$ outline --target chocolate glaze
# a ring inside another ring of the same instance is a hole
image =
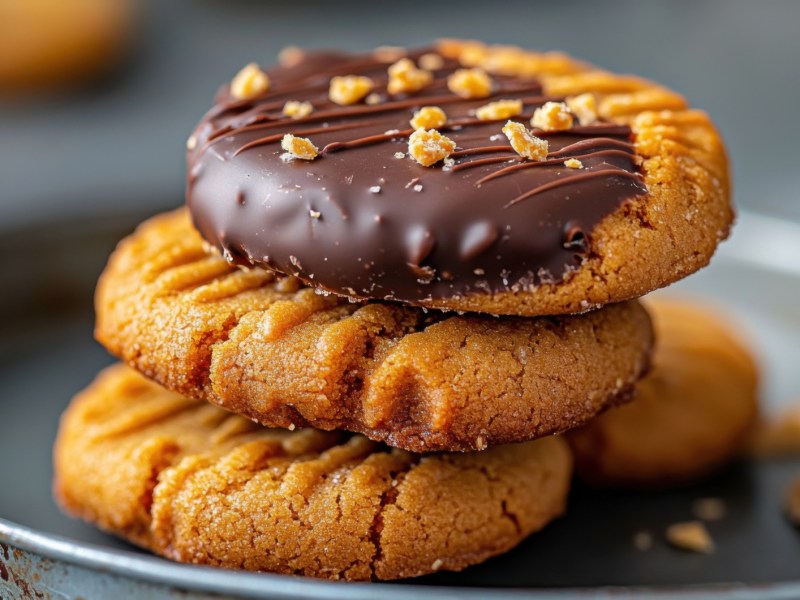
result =
[[[538,81],[496,76],[493,97],[466,101],[449,92],[445,77],[460,66],[448,59],[430,86],[415,95],[387,97],[387,64],[367,55],[350,55],[328,52],[309,54],[296,66],[270,70],[271,87],[267,94],[245,102],[231,99],[225,85],[218,95],[216,106],[202,119],[194,134],[197,144],[188,154],[188,204],[198,231],[233,263],[265,267],[296,276],[319,289],[357,298],[391,299],[412,302],[481,293],[528,289],[542,282],[560,281],[590,253],[592,228],[627,200],[646,193],[628,127],[605,123],[575,127],[565,132],[535,132],[550,141],[548,160],[540,162],[522,161],[500,131],[505,121],[478,121],[470,112],[495,98],[522,98],[525,112],[514,119],[527,124],[535,108],[546,101]],[[395,158],[396,152],[406,153],[412,113],[422,105],[439,105],[448,115],[447,125],[439,130],[457,143],[453,168],[423,167],[407,157]],[[373,78],[383,103],[336,106],[326,97],[331,76],[362,73]],[[322,151],[314,162],[281,160],[280,139],[287,133],[310,138]],[[315,112],[296,121],[282,116],[282,107],[287,100],[311,101]],[[578,171],[562,165],[567,157],[579,158],[585,167]],[[413,58],[428,50],[409,53]]]

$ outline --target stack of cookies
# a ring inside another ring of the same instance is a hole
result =
[[[673,342],[661,344],[650,375],[654,338],[650,315],[636,298],[704,267],[732,224],[725,153],[711,122],[677,94],[642,79],[614,75],[556,53],[542,54],[472,42],[446,41],[419,51],[383,47],[365,55],[285,50],[273,70],[248,64],[221,92],[188,141],[187,207],[147,221],[117,247],[99,283],[96,298],[98,340],[129,366],[112,366],[75,400],[64,416],[55,454],[57,498],[66,510],[173,560],[233,568],[355,580],[405,578],[444,569],[458,570],[504,552],[563,512],[574,462],[585,479],[606,484],[656,485],[700,475],[729,458],[754,415],[755,372],[745,351],[694,307],[657,306],[657,331]],[[704,368],[716,368],[733,391],[722,400],[705,401]],[[602,411],[633,399],[639,389],[641,409]],[[669,417],[680,403],[696,427]],[[690,332],[695,326],[707,332],[700,344]],[[665,437],[679,444],[650,443]]]

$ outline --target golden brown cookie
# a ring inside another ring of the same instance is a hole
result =
[[[334,296],[322,296],[290,279],[276,279],[274,273],[260,269],[242,270],[228,265],[220,256],[206,249],[183,210],[152,218],[119,245],[100,281],[96,295],[97,339],[114,354],[171,390],[190,397],[204,399],[272,427],[306,426],[354,431],[409,451],[482,449],[495,444],[522,441],[577,427],[611,404],[625,400],[648,363],[653,334],[646,311],[636,302],[619,304],[582,316],[534,319],[450,315],[392,303],[355,304]]]
[[[265,428],[207,404],[170,393],[128,368],[119,364],[103,372],[91,386],[77,397],[64,415],[54,453],[56,498],[65,510],[159,554],[178,561],[240,569],[353,580],[405,578],[441,570],[459,570],[507,550],[563,512],[571,474],[571,456],[564,440],[554,437],[472,453],[416,455],[375,443],[361,436],[308,429],[293,432]]]
[[[132,0],[71,0],[67,3],[60,0],[4,0],[0,5],[0,90],[5,91],[22,88],[35,88],[81,81],[106,71],[118,62],[127,47],[131,34],[134,8]]]
[[[187,203],[200,233],[233,262],[287,273],[322,291],[358,299],[387,300],[443,309],[527,316],[574,313],[636,297],[685,277],[708,263],[718,243],[727,236],[732,219],[727,161],[721,139],[705,113],[690,108],[683,97],[648,80],[609,73],[559,54],[544,54],[472,42],[444,41],[429,49],[382,49],[359,55],[331,52],[294,52],[281,64],[261,69],[252,63],[225,85],[189,140]]]
[[[655,323],[656,341],[652,371],[637,384],[633,403],[607,411],[583,427],[569,432],[567,437],[576,456],[576,469],[582,478],[593,484],[638,487],[657,487],[687,482],[707,474],[732,458],[740,449],[757,417],[757,371],[751,355],[723,321],[710,308],[690,302],[667,299],[650,299],[645,303]]]

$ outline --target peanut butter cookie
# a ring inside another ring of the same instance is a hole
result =
[[[308,429],[297,431],[268,429],[204,403],[170,393],[125,366],[117,365],[103,372],[71,405],[63,417],[55,451],[55,495],[65,511],[173,560],[231,568],[353,580],[408,578],[439,570],[459,570],[507,550],[563,513],[571,474],[571,457],[565,441],[555,437],[473,453],[416,455],[374,443],[361,436]]]
[[[346,429],[409,451],[482,449],[495,444],[522,441],[570,429],[587,421],[605,408],[626,399],[648,364],[653,334],[647,313],[637,302],[621,303],[581,316],[536,319],[447,314],[398,304],[353,303],[334,295],[325,296],[265,269],[237,269],[206,247],[182,210],[149,220],[118,247],[100,281],[96,296],[97,338],[115,355],[171,390],[190,397],[203,399],[272,427],[312,426],[324,430]]]

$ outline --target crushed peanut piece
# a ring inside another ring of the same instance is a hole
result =
[[[576,96],[566,98],[565,102],[569,109],[578,119],[580,125],[587,125],[597,121],[598,117],[596,100],[594,95],[590,93],[586,93]]]
[[[443,68],[445,63],[444,59],[441,55],[434,53],[427,53],[419,57],[419,63],[420,67],[426,70],[433,71]]]
[[[689,521],[691,522],[677,523],[669,526],[666,531],[666,538],[669,543],[680,549],[693,552],[704,553],[712,553],[714,550],[714,543],[711,537],[703,523],[699,521]]]
[[[574,169],[583,169],[583,164],[579,159],[571,158],[564,161],[564,165],[569,168]]]
[[[307,116],[313,112],[313,105],[307,101],[299,102],[301,101],[287,101],[283,108],[283,114],[293,119],[298,119]]]
[[[370,93],[374,87],[374,83],[371,78],[364,76],[349,75],[347,76],[336,76],[331,79],[329,91],[329,98],[335,103],[343,106],[353,104],[359,101]]]
[[[383,99],[381,95],[377,93],[370,93],[365,99],[366,104],[371,105],[375,105],[381,103]]]
[[[521,100],[505,99],[489,103],[478,108],[475,113],[478,119],[483,120],[495,120],[508,119],[521,113],[523,108],[523,104]]]
[[[270,83],[269,78],[258,66],[256,63],[250,63],[240,70],[233,79],[230,85],[230,92],[233,97],[240,100],[248,99],[263,93],[267,91]]]
[[[291,134],[285,134],[281,141],[281,146],[290,156],[287,158],[298,158],[304,160],[312,160],[318,156],[318,148],[307,138],[297,137]]]
[[[424,106],[415,112],[413,117],[410,121],[410,125],[415,129],[437,129],[441,127],[446,123],[447,117],[445,112],[440,108],[436,106]]]
[[[536,161],[540,161],[546,159],[548,151],[548,141],[534,136],[524,125],[512,121],[508,121],[502,130],[508,139],[512,147],[520,156]]]
[[[415,131],[409,138],[408,151],[409,155],[420,164],[427,167],[432,165],[448,157],[455,149],[456,145],[454,141],[442,135],[434,129],[428,130],[421,128]]]
[[[467,99],[488,97],[492,91],[492,80],[488,74],[481,68],[472,68],[470,69],[460,69],[456,71],[448,77],[447,84],[450,91],[459,96]]]
[[[573,123],[573,118],[566,104],[559,102],[546,102],[544,105],[536,109],[532,118],[531,123],[533,127],[546,131],[556,131],[569,129]]]
[[[699,498],[692,503],[692,511],[695,517],[704,521],[714,521],[723,519],[726,515],[727,509],[726,503],[722,499],[710,497],[708,498]]]
[[[380,62],[394,62],[406,56],[406,49],[399,46],[381,46],[373,49],[373,57]]]
[[[301,48],[297,46],[286,46],[278,53],[278,62],[282,67],[291,68],[297,66],[302,61],[305,56],[305,51]]]
[[[426,70],[418,69],[412,60],[406,58],[402,58],[388,68],[389,80],[387,86],[387,90],[389,94],[410,93],[416,92],[430,84],[433,79],[432,73]]]

